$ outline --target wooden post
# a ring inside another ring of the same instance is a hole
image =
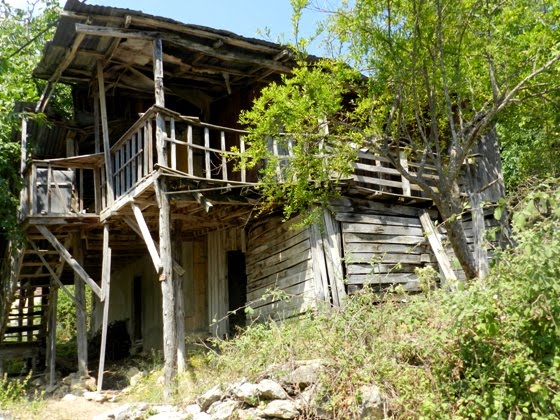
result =
[[[27,118],[24,114],[22,117],[21,136],[21,161],[20,172],[22,176],[24,175],[26,170],[27,164]]]
[[[95,153],[101,153],[101,143],[100,120],[100,115],[99,92],[99,87],[97,86],[94,93],[93,97],[94,101],[94,149]]]
[[[78,358],[78,373],[82,376],[88,376],[87,353],[87,326],[85,308],[86,308],[85,289],[84,282],[76,272],[74,276],[75,298],[82,308],[76,307],[77,348]],[[83,252],[80,232],[72,232],[72,245],[74,257],[79,264],[83,266]]]
[[[103,304],[102,333],[101,338],[100,355],[98,368],[97,389],[98,393],[102,390],[105,359],[108,322],[110,295],[110,282],[111,260],[111,249],[109,245],[109,226],[106,222],[103,227],[103,240],[102,263],[102,296],[100,300]]]
[[[485,233],[485,228],[484,213],[480,197],[480,193],[475,192],[470,194],[472,226],[474,241],[474,256],[477,267],[479,278],[484,279],[487,275],[489,270],[488,255],[484,239]]]
[[[154,75],[155,97],[155,104],[161,107],[165,107],[165,101],[163,79],[163,61],[162,42],[160,37],[153,40],[153,67]],[[157,113],[156,118],[156,146],[158,158],[157,161],[161,166],[168,166],[165,142],[165,121],[161,113]]]
[[[204,143],[205,151],[204,149],[205,157],[205,176],[207,179],[211,179],[211,160],[209,148],[210,148],[210,136],[208,127],[204,127]]]
[[[155,38],[153,41],[153,65],[155,88],[155,104],[161,107],[165,107],[165,101],[163,79],[164,74],[163,71],[163,59],[162,42],[161,38]]]
[[[175,268],[173,271],[173,275],[175,298],[175,309],[177,336],[177,369],[179,373],[185,372],[185,359],[186,355],[185,346],[185,327],[183,289],[183,277]],[[175,244],[173,250],[174,261],[182,259],[182,240],[175,240]]]
[[[401,177],[402,187],[404,196],[411,196],[411,187],[410,182],[406,177],[402,176]],[[409,168],[408,163],[407,157],[405,152],[401,150],[400,152],[399,150],[399,157],[400,163],[403,169],[404,169],[407,173]]]
[[[53,279],[50,286],[50,292],[48,314],[48,325],[47,348],[46,361],[48,369],[48,382],[49,386],[54,386],[56,382],[56,335],[57,313],[58,292],[57,285]]]
[[[187,173],[190,175],[194,175],[194,167],[193,146],[192,148],[193,141],[193,137],[192,126],[188,124],[187,131]]]
[[[246,165],[245,165],[242,160],[241,167],[241,182],[246,182]],[[244,137],[242,136],[240,136],[240,152],[242,156],[245,152],[245,144]]]
[[[221,158],[222,180],[226,181],[228,180],[227,167],[227,161],[225,151],[226,153],[226,143],[225,132],[221,130],[220,135],[221,149],[222,153]]]
[[[113,174],[113,169],[111,160],[109,132],[106,101],[105,92],[104,81],[103,66],[99,60],[97,63],[97,73],[99,89],[99,93],[100,109],[104,152],[106,176],[106,186],[107,206],[109,207],[113,204],[114,198],[114,190],[113,185],[114,181]]]
[[[162,293],[163,329],[164,369],[164,399],[167,400],[171,397],[172,387],[177,374],[177,354],[178,350],[177,339],[175,295],[174,288],[172,262],[172,249],[169,199],[166,193],[167,189],[165,178],[161,177],[157,181],[157,189],[159,208],[159,237],[160,257],[162,265],[162,271],[159,277]]]

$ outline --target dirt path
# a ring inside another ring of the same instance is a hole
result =
[[[6,420],[14,419],[53,420],[82,420],[91,419],[97,415],[107,412],[124,403],[121,402],[105,402],[101,403],[87,400],[82,397],[76,397],[76,399],[71,400],[59,399],[48,399],[40,405],[38,411],[12,411],[11,414],[14,417],[5,416]],[[0,414],[0,420],[3,418]]]

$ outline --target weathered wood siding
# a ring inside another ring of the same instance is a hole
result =
[[[301,313],[316,306],[316,290],[312,259],[312,253],[309,228],[294,228],[295,221],[282,222],[281,217],[272,217],[251,229],[248,235],[248,243],[246,259],[247,263],[247,299],[255,311],[252,317],[262,319],[270,318],[281,319],[293,316]],[[287,299],[282,299],[277,295],[271,295],[270,290],[277,290],[285,293]]]
[[[370,285],[381,290],[392,284],[400,284],[407,290],[414,291],[419,289],[419,283],[414,269],[432,265],[437,270],[437,263],[426,238],[418,215],[418,208],[399,205],[343,198],[334,203],[335,219],[341,223],[344,252],[344,259],[348,289],[351,294],[365,285]]]

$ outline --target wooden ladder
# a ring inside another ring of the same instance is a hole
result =
[[[54,272],[62,264],[57,252],[42,246],[45,241],[35,241],[36,250],[29,246],[19,248],[10,243],[2,270],[2,294],[1,298],[2,310],[0,328],[0,373],[3,369],[2,362],[12,359],[27,359],[30,363],[30,368],[36,369],[39,359],[44,357],[46,348],[47,324],[53,285],[52,275],[46,265],[47,263]]]

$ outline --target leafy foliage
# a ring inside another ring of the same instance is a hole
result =
[[[266,200],[267,205],[283,204],[286,218],[295,213],[302,212],[309,215],[317,205],[326,204],[329,198],[337,194],[337,183],[352,172],[351,163],[356,157],[356,149],[352,147],[351,138],[346,134],[340,138],[340,126],[327,127],[327,121],[344,118],[343,104],[344,98],[356,76],[355,72],[340,63],[323,61],[314,66],[301,65],[290,77],[284,76],[279,84],[274,83],[263,89],[252,109],[241,114],[241,123],[251,129],[246,139],[249,146],[246,153],[241,156],[243,163],[249,167],[261,166],[262,162],[267,162],[262,168],[259,186]],[[330,153],[334,148],[337,153]]]
[[[516,129],[504,113],[524,115],[529,125],[538,126],[538,108],[557,96],[560,55],[557,33],[560,5],[558,0],[544,0],[537,3],[529,0],[509,1],[421,0],[399,1],[358,0],[346,3],[330,13],[323,24],[334,60],[315,63],[312,70],[296,70],[294,83],[285,77],[283,87],[275,86],[258,99],[253,110],[241,120],[251,129],[252,146],[261,145],[259,158],[263,159],[267,136],[282,128],[299,141],[305,142],[306,133],[317,133],[316,117],[328,122],[337,135],[329,137],[329,156],[336,157],[319,165],[317,150],[304,148],[307,158],[287,160],[283,171],[303,174],[296,182],[282,183],[273,175],[278,162],[268,157],[264,171],[263,188],[269,204],[281,198],[287,203],[288,213],[309,210],[311,204],[324,204],[335,188],[308,188],[309,176],[326,181],[339,170],[340,161],[352,161],[351,145],[366,146],[386,156],[403,175],[421,187],[426,196],[432,198],[446,224],[452,246],[468,279],[479,275],[468,248],[465,233],[458,217],[468,204],[461,194],[465,162],[485,140],[484,136],[501,119],[502,129],[513,135],[506,144],[516,144],[515,136],[524,137],[533,148],[536,143],[525,129]],[[398,151],[403,149],[420,168],[416,174],[409,174],[398,160]],[[309,1],[293,0],[295,27]],[[435,189],[423,169],[428,165],[435,167],[438,177]],[[296,48],[305,48],[307,42],[298,39]],[[343,63],[352,66],[358,73],[346,71]],[[514,155],[523,155],[521,146]]]
[[[19,172],[20,150],[19,143],[14,135],[19,129],[21,123],[20,116],[14,110],[16,102],[33,102],[37,101],[45,83],[31,78],[32,71],[38,61],[40,52],[44,44],[52,35],[52,28],[58,16],[58,2],[54,0],[36,0],[29,2],[27,9],[13,8],[3,1],[0,4],[0,143],[0,231],[10,235],[14,234],[17,223],[17,194],[21,185]]]

